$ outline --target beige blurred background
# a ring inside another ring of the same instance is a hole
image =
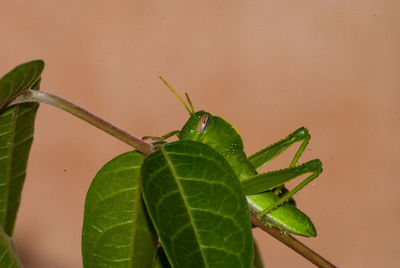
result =
[[[320,158],[324,164],[324,174],[296,196],[299,207],[311,216],[318,230],[318,238],[301,240],[340,267],[398,267],[400,260],[399,240],[400,200],[399,182],[400,86],[400,1],[95,1],[4,1],[0,3],[0,75],[4,74],[20,63],[39,58],[46,62],[42,85],[42,90],[60,95],[81,105],[138,136],[160,135],[183,126],[188,114],[177,100],[158,79],[158,75],[164,76],[179,93],[189,92],[196,109],[203,109],[226,118],[235,125],[243,137],[246,152],[251,153],[283,137],[300,126],[306,126],[313,136],[302,161]],[[105,162],[130,148],[126,145],[64,112],[42,104],[37,116],[35,137],[14,238],[25,267],[81,267],[80,239],[85,195],[91,180]],[[262,232],[255,231],[268,267],[314,267],[301,257]],[[274,168],[286,167],[293,149],[269,167]]]

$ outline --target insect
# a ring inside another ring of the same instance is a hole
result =
[[[180,131],[176,130],[158,138],[148,136],[143,139],[152,138],[161,142],[175,135],[182,141],[195,141],[208,145],[225,158],[232,168],[239,179],[246,196],[249,208],[257,214],[260,221],[267,225],[277,227],[289,233],[313,238],[317,235],[314,225],[308,216],[297,208],[292,196],[317,177],[322,171],[322,162],[318,159],[312,160],[300,165],[297,165],[299,159],[309,142],[310,136],[306,128],[301,127],[283,139],[247,157],[243,149],[243,142],[238,132],[229,122],[222,118],[203,111],[195,112],[189,96],[185,93],[190,109],[184,101],[164,79],[159,77],[164,83],[180,100],[190,115],[189,119]],[[299,142],[301,143],[288,168],[259,174],[257,170],[275,158],[292,145]],[[309,174],[305,179],[290,191],[285,188],[283,184],[303,174]]]

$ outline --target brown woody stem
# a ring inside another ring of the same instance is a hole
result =
[[[289,234],[284,232],[277,228],[267,226],[258,220],[256,212],[250,211],[251,219],[253,225],[256,226],[269,234],[292,249],[308,260],[314,264],[318,267],[328,268],[332,268],[337,267],[325,259],[317,253],[309,248],[305,245]]]
[[[58,96],[38,90],[27,90],[12,101],[8,106],[29,102],[38,102],[52,105],[72,114],[102,130],[120,140],[132,146],[141,152],[146,155],[153,152],[157,149],[153,144],[145,142],[141,139],[130,134],[124,130],[118,127],[81,107]],[[283,243],[317,266],[327,268],[334,268],[335,266],[315,252],[290,235],[281,231],[282,230],[272,227],[266,226],[258,220],[256,213],[250,211],[252,224],[258,227]]]
[[[20,103],[31,102],[37,102],[49,104],[64,110],[65,111],[72,114],[85,121],[104,131],[125,143],[132,146],[142,153],[146,155],[152,152],[156,149],[154,145],[150,143],[144,141],[139,138],[132,135],[120,128],[94,114],[79,106],[67,100],[55,95],[41,91],[35,90],[27,90],[20,95],[11,102],[8,106]]]

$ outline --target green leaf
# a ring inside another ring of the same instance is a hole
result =
[[[44,62],[41,60],[35,60],[20,65],[16,67],[8,73],[1,78],[0,83],[0,110],[10,101],[14,98],[19,94],[24,91],[31,88],[39,79],[44,68]]]
[[[141,173],[143,189],[143,194],[148,212],[155,226],[166,254],[173,267],[252,267],[253,261],[253,244],[249,212],[246,199],[236,175],[226,160],[209,146],[194,141],[177,141],[166,145],[150,155],[143,161]]]
[[[0,225],[0,267],[5,268],[18,267],[22,267],[21,261],[20,261],[14,245],[12,241],[9,236],[5,233],[3,228]]]
[[[139,176],[141,163],[143,158],[141,154],[135,151],[131,151],[118,156],[107,163],[103,167],[96,175],[89,189],[86,197],[82,238],[82,247],[83,263],[85,267],[151,267],[156,253],[157,243],[157,237],[150,220],[147,215],[140,192]]]
[[[19,207],[22,189],[26,174],[26,168],[33,137],[35,116],[39,105],[35,103],[24,103],[7,108],[0,112],[0,223],[3,227],[6,233],[11,236],[14,228],[17,212]],[[39,60],[24,64],[17,67],[3,77],[0,81],[0,103],[7,103],[12,96],[31,87],[39,88],[40,76],[44,66],[43,61]]]
[[[16,217],[20,202],[21,194],[26,174],[26,169],[30,150],[33,139],[34,126],[34,122],[38,105],[33,103],[27,103],[14,106],[5,110],[0,116],[0,223],[8,235],[12,235]]]
[[[157,249],[157,253],[153,266],[153,268],[171,268],[171,266],[169,263],[164,251],[162,247],[160,247]]]

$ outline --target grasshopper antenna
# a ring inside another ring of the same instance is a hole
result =
[[[185,94],[188,99],[189,104],[192,109],[191,111],[184,101],[174,89],[160,76],[159,77],[160,79],[171,91],[181,102],[184,106],[187,111],[188,111],[190,115],[193,115],[194,113],[193,105],[192,104],[186,93]]]
[[[186,96],[188,102],[191,109],[192,113],[195,113],[195,111],[192,103],[190,98],[189,97],[188,93],[185,92],[185,96]]]

